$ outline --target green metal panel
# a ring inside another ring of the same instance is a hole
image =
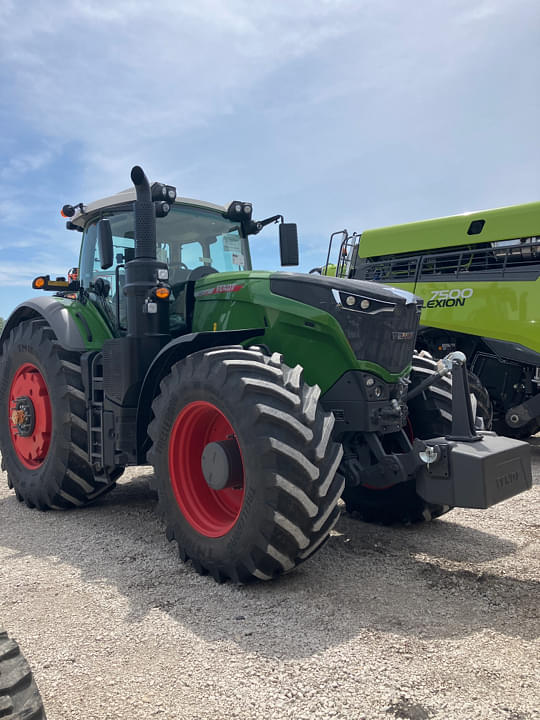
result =
[[[481,211],[364,231],[361,236],[358,252],[359,257],[365,258],[400,253],[408,253],[442,248],[536,236],[540,236],[540,202],[526,204]],[[466,232],[474,220],[486,220],[480,234],[470,235]]]
[[[88,350],[100,350],[106,340],[114,337],[100,312],[90,300],[84,304],[76,300],[61,297],[57,300],[65,306],[80,330],[81,335]],[[88,333],[83,321],[81,323],[80,316],[85,319],[93,339],[88,341]]]
[[[418,282],[413,291],[424,299],[424,306],[421,317],[421,325],[518,343],[540,353],[539,311],[540,305],[540,280],[529,282],[488,282],[454,282],[450,281],[426,282]],[[457,296],[459,291],[460,297],[444,297],[446,293]],[[404,284],[399,286],[409,289],[411,284]]]
[[[396,382],[409,368],[399,375],[391,374],[373,363],[357,361],[339,323],[329,314],[320,309],[272,293],[270,289],[270,276],[276,274],[267,272],[234,272],[209,275],[198,281],[195,288],[196,300],[193,324],[193,331],[214,331],[266,327],[264,337],[251,339],[248,344],[264,343],[270,350],[282,353],[287,364],[291,366],[299,364],[304,368],[304,376],[309,384],[318,384],[325,393],[346,371],[357,369],[375,373],[388,382]]]

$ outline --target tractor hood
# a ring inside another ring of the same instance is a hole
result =
[[[396,305],[404,305],[415,304],[420,308],[424,301],[410,292],[373,282],[347,279],[315,274],[304,274],[288,272],[280,272],[271,275],[270,279],[272,292],[316,306],[326,303],[334,290],[340,293],[345,293],[384,303],[390,303]],[[377,309],[371,308],[372,313],[381,312],[382,306]],[[348,306],[352,309],[359,310],[362,308]],[[317,302],[312,302],[316,298]]]
[[[422,299],[406,291],[385,286],[375,283],[324,276],[289,273],[275,273],[270,276],[270,288],[272,293],[318,308],[332,315],[340,324],[357,358],[375,363],[391,373],[401,372],[409,365],[414,351],[422,304]]]

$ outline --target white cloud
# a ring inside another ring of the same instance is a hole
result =
[[[86,171],[89,190],[124,177],[130,164],[141,157],[151,159],[161,168],[173,155],[178,166],[188,134],[196,128],[210,128],[230,116],[254,94],[265,104],[259,118],[253,118],[252,136],[276,117],[294,127],[295,119],[312,112],[314,125],[324,132],[316,114],[326,117],[333,103],[336,114],[357,115],[359,134],[367,129],[377,138],[387,132],[389,119],[379,112],[383,103],[398,116],[431,92],[434,87],[453,81],[463,65],[486,43],[481,22],[529,3],[520,0],[511,8],[502,0],[401,3],[397,0],[263,2],[208,0],[190,3],[118,0],[113,4],[95,0],[61,0],[22,5],[9,2],[0,16],[3,61],[19,115],[41,135],[53,140],[55,147],[72,142]],[[320,163],[332,165],[332,148],[321,147]],[[280,72],[290,89],[268,84]],[[296,64],[306,60],[302,83],[286,72],[301,73]],[[352,145],[362,147],[360,137]],[[25,161],[11,160],[17,166]]]
[[[0,222],[23,226],[13,239],[3,238],[4,247],[25,243],[36,227],[51,227],[49,264],[47,270],[70,265],[81,236],[59,231],[58,207],[64,202],[87,201],[127,186],[130,165],[141,162],[153,176],[176,183],[184,193],[224,202],[237,194],[257,202],[257,213],[283,211],[310,235],[306,253],[324,252],[329,232],[345,224],[352,229],[534,198],[538,157],[534,120],[538,115],[538,51],[532,32],[523,40],[537,11],[536,0],[419,0],[413,4],[395,0],[259,0],[202,0],[191,2],[136,0],[50,0],[23,4],[5,0],[0,5],[0,51],[4,106],[0,110],[0,123],[10,122],[0,137],[5,146],[0,195]],[[60,165],[53,180],[33,189],[31,202],[23,201],[22,178],[54,163]],[[69,166],[62,156],[67,150],[77,167]],[[26,137],[38,140],[29,148]]]
[[[102,176],[117,176],[137,155],[167,158],[167,145],[182,142],[184,132],[207,126],[230,114],[274,72],[332,42],[338,47],[341,38],[356,27],[361,31],[363,14],[371,14],[371,3],[340,2],[252,3],[242,0],[225,3],[213,0],[182,4],[165,0],[157,5],[151,1],[103,3],[79,0],[10,6],[12,10],[0,18],[3,63],[11,78],[17,112],[42,135],[63,143],[76,143],[89,177],[98,169]]]
[[[33,153],[24,153],[15,155],[9,159],[5,165],[0,170],[0,180],[12,182],[17,176],[24,175],[29,172],[35,171],[50,163],[55,154],[56,148],[49,147]]]

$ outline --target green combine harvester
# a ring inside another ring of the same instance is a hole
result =
[[[540,430],[540,202],[532,203],[364,231],[361,235],[342,231],[331,236],[340,240],[338,264],[330,265],[330,249],[325,274],[374,281],[403,288],[423,298],[424,302],[417,346],[438,358],[458,349],[467,355],[469,368],[487,389],[493,405],[493,426],[500,434],[525,438]]]
[[[413,355],[422,301],[410,292],[370,282],[283,272],[253,272],[248,239],[267,225],[278,222],[282,266],[298,265],[297,226],[283,222],[281,214],[255,222],[250,203],[236,201],[224,206],[177,197],[174,186],[149,182],[139,166],[130,173],[135,188],[87,205],[64,206],[68,229],[82,233],[79,272],[71,281],[42,275],[32,285],[53,294],[29,299],[14,310],[1,334],[0,449],[9,484],[22,502],[41,510],[81,507],[110,491],[126,466],[152,463],[159,510],[165,520],[167,538],[178,543],[181,558],[219,581],[268,580],[294,568],[321,548],[339,517],[342,497],[348,510],[371,522],[414,522],[438,517],[454,506],[486,508],[532,486],[529,445],[480,430],[471,401],[463,353],[453,352],[437,364],[425,354]]]

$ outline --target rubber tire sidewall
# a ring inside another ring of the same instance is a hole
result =
[[[57,484],[51,481],[65,474],[70,452],[70,440],[69,433],[63,433],[62,429],[70,423],[71,416],[65,381],[62,376],[60,361],[56,356],[53,345],[45,339],[45,343],[38,341],[44,334],[32,333],[27,340],[21,326],[15,329],[3,348],[2,367],[0,382],[0,411],[5,419],[0,425],[0,444],[4,466],[10,476],[14,481],[14,485],[26,499],[38,506],[52,502],[52,497],[57,491]],[[16,373],[25,363],[30,363],[36,367],[42,375],[48,390],[51,409],[52,426],[50,443],[47,455],[42,464],[34,469],[27,468],[20,460],[14,448],[9,427],[10,418],[9,398],[11,386]],[[16,337],[21,334],[21,341]]]
[[[215,538],[204,536],[195,529],[184,516],[178,504],[171,482],[160,484],[160,490],[164,495],[165,502],[172,504],[177,508],[175,525],[180,529],[181,537],[176,539],[190,558],[196,558],[205,566],[223,566],[238,562],[242,563],[246,547],[253,547],[261,544],[261,531],[268,520],[269,509],[266,503],[272,500],[271,495],[260,490],[265,483],[260,482],[261,464],[257,462],[255,454],[250,447],[253,443],[252,424],[249,418],[250,413],[238,414],[238,407],[233,405],[228,397],[218,394],[221,388],[219,382],[215,388],[209,387],[211,379],[205,387],[186,387],[180,383],[174,396],[170,398],[160,419],[159,434],[155,447],[154,462],[156,473],[161,478],[170,477],[169,466],[169,445],[172,429],[179,414],[191,402],[204,401],[212,404],[225,415],[234,431],[241,452],[244,470],[244,498],[238,518],[232,528],[222,536]],[[238,550],[236,557],[234,549]]]
[[[22,651],[19,644],[0,626],[0,680],[3,672],[12,679],[13,685],[0,691],[0,698],[8,699],[13,708],[7,715],[1,714],[2,720],[8,720],[26,718],[33,720],[46,720],[46,716],[41,695],[31,668]]]

